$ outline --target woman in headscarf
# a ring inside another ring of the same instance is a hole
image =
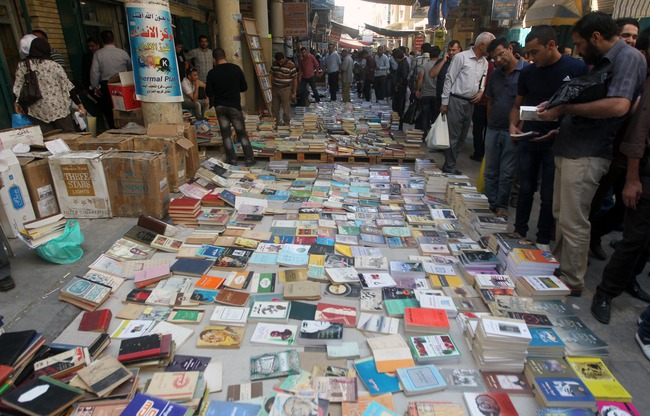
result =
[[[20,114],[27,114],[33,123],[39,125],[43,133],[58,129],[64,132],[75,132],[75,125],[70,110],[70,99],[77,105],[83,117],[86,113],[85,109],[74,91],[75,87],[69,80],[65,72],[61,66],[50,59],[51,48],[46,39],[36,38],[31,41],[28,56],[18,64],[13,91],[16,97],[15,111]],[[28,66],[35,72],[38,79],[38,84],[42,98],[24,108],[17,102],[25,80],[25,75],[28,70]]]

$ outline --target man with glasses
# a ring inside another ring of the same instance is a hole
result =
[[[487,55],[487,46],[496,37],[488,32],[483,32],[476,39],[475,45],[466,51],[460,53],[453,59],[445,78],[440,113],[448,117],[450,148],[445,150],[445,162],[442,169],[444,173],[462,174],[456,167],[456,160],[467,136],[472,119],[473,105],[482,99],[488,67]]]
[[[559,121],[526,121],[522,123],[520,119],[520,106],[535,106],[546,101],[565,83],[576,77],[588,73],[588,67],[581,61],[562,54],[558,49],[555,31],[550,26],[542,25],[533,28],[526,38],[526,49],[533,64],[524,68],[519,76],[517,96],[510,114],[509,135],[520,135],[525,132],[532,132],[518,141],[520,186],[516,210],[515,231],[525,239],[529,229],[528,225],[539,178],[541,175],[540,196],[541,201],[537,227],[537,244],[540,249],[549,250],[554,227],[553,208],[553,186],[555,166],[551,148],[553,143],[551,139],[559,126]]]
[[[496,212],[497,217],[508,218],[508,205],[511,190],[514,180],[517,151],[516,144],[511,142],[509,131],[509,114],[513,106],[517,93],[518,82],[521,71],[528,65],[523,59],[514,57],[513,46],[509,44],[504,37],[491,42],[487,50],[496,68],[492,73],[489,79],[486,91],[487,99],[487,128],[485,138],[485,152],[486,162],[484,175],[485,179],[485,193],[488,198],[490,209]]]

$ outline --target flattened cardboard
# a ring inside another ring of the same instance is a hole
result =
[[[19,161],[21,165],[23,174],[35,214],[37,219],[53,215],[59,213],[59,206],[57,200],[50,168],[47,158],[39,159],[28,157],[18,157]]]
[[[35,215],[32,204],[19,162],[14,153],[10,150],[2,150],[0,153],[0,177],[4,186],[0,190],[0,222],[7,238],[15,238],[19,235],[19,231],[23,229],[23,223],[35,219]]]
[[[0,130],[0,150],[7,149],[12,149],[16,144],[23,143],[31,146],[33,145],[44,146],[44,140],[42,132],[39,126],[28,126],[12,129]]]
[[[103,134],[96,138],[90,137],[82,137],[77,139],[77,146],[79,151],[92,150],[124,150],[126,151],[133,150],[133,136],[127,135],[105,135]]]
[[[187,139],[172,137],[155,137],[147,135],[148,136],[134,136],[134,151],[150,151],[164,153],[166,160],[166,172],[170,191],[176,192],[179,186],[186,182],[185,159],[185,151],[181,144],[181,140],[187,141]]]

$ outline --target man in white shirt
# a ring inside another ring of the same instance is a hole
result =
[[[377,49],[377,52],[374,58],[376,64],[376,68],[374,74],[374,83],[376,99],[379,100],[385,100],[386,86],[386,76],[388,72],[390,65],[389,58],[384,52],[384,47],[380,45]]]
[[[199,99],[199,88],[205,88],[206,84],[199,80],[198,71],[196,68],[191,68],[187,70],[187,76],[182,81],[181,86],[183,93],[183,99],[182,108],[190,110],[194,112],[194,114],[198,120],[202,120],[204,111],[208,108],[208,99],[204,98],[203,100]]]
[[[351,102],[351,98],[350,93],[351,85],[354,79],[353,69],[354,63],[352,58],[347,49],[343,49],[341,53],[342,55],[341,69],[342,93],[342,98],[343,102]]]
[[[208,37],[204,35],[199,35],[199,47],[192,50],[186,54],[186,58],[190,61],[190,65],[198,70],[199,79],[204,83],[206,82],[207,74],[214,67],[213,58],[213,52],[209,47],[209,42]]]
[[[325,64],[327,72],[328,82],[330,92],[331,102],[336,101],[339,85],[338,86],[339,78],[339,72],[341,64],[341,57],[335,49],[334,44],[330,43],[328,46],[328,55],[324,59]]]
[[[495,39],[494,35],[488,32],[483,32],[476,39],[475,45],[466,51],[456,54],[450,65],[444,83],[440,113],[447,116],[447,122],[449,130],[450,148],[445,150],[445,161],[442,172],[456,174],[462,174],[456,167],[456,158],[462,147],[467,136],[472,119],[473,105],[481,100],[485,87],[485,81],[488,69],[487,48],[491,41]]]

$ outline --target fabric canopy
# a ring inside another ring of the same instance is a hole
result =
[[[369,45],[367,45],[357,40],[349,39],[342,38],[335,42],[337,42],[339,47],[350,49],[353,49],[360,50]]]
[[[524,27],[530,27],[538,25],[550,25],[554,26],[563,25],[574,25],[582,16],[582,0],[537,0],[526,12],[523,24]]]
[[[412,35],[419,34],[419,31],[409,30],[392,30],[380,28],[369,24],[365,24],[365,28],[383,36],[394,38],[406,37]]]
[[[352,38],[357,38],[359,35],[359,30],[350,27],[334,21],[330,21],[331,25],[341,29],[341,33],[346,33]]]
[[[643,18],[650,17],[650,1],[646,0],[617,0],[614,5],[613,18],[616,19],[626,17]]]

